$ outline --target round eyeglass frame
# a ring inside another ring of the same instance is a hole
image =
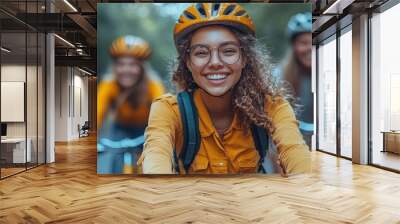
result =
[[[243,50],[243,47],[237,44],[233,43],[226,43],[216,47],[210,48],[209,46],[200,44],[189,47],[186,52],[188,56],[189,61],[195,65],[200,67],[208,65],[212,57],[211,55],[213,50],[216,49],[218,49],[218,60],[227,65],[232,65],[236,63],[241,59]],[[236,47],[238,47],[239,53],[238,57],[235,62],[231,63],[227,63],[225,60],[224,61],[220,55],[220,48],[227,45],[233,45]],[[207,62],[200,64],[195,63],[192,59],[191,57],[191,53],[194,48],[199,46],[207,48],[209,51],[209,57]]]

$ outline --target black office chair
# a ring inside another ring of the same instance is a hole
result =
[[[84,137],[90,136],[89,135],[90,125],[89,121],[85,121],[84,125],[80,127],[80,125],[78,124],[79,138]]]

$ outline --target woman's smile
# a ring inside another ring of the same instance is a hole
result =
[[[226,72],[217,72],[213,73],[210,73],[204,74],[203,78],[204,77],[205,77],[211,85],[223,85],[230,74]]]

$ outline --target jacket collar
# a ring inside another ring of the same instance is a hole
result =
[[[203,101],[199,90],[197,89],[196,89],[193,94],[193,98],[195,106],[196,106],[199,118],[199,129],[201,137],[207,137],[217,132],[216,131],[216,130],[206,107]],[[242,129],[242,128],[238,119],[237,113],[235,111],[233,120],[230,128],[228,129],[237,129],[235,130]]]

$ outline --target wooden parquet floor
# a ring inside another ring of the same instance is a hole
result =
[[[368,166],[351,165],[351,162],[318,152],[313,152],[314,173],[307,175],[299,175],[286,178],[275,176],[252,175],[220,177],[145,177],[119,176],[97,176],[96,171],[96,159],[95,138],[92,137],[66,144],[58,144],[56,148],[56,163],[42,166],[21,174],[0,181],[0,223],[211,223],[372,223],[400,223],[400,175]]]

